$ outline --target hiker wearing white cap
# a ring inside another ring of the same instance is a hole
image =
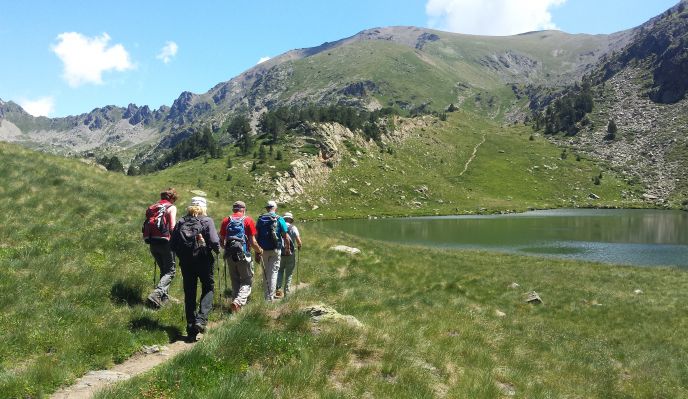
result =
[[[296,266],[296,258],[295,249],[300,250],[302,244],[300,234],[297,227],[293,224],[294,220],[292,213],[286,212],[283,216],[288,228],[288,234],[291,240],[290,247],[290,254],[287,254],[286,247],[283,248],[279,271],[278,271],[275,297],[280,298],[286,296],[290,291],[292,276]]]
[[[221,245],[225,249],[224,256],[232,284],[232,303],[230,307],[233,313],[237,312],[246,304],[251,292],[254,274],[254,268],[251,256],[250,248],[253,248],[258,257],[264,252],[255,239],[257,232],[254,220],[246,214],[246,204],[242,201],[235,201],[232,207],[233,214],[223,219],[220,231]]]
[[[182,271],[185,300],[185,311],[187,323],[187,340],[195,341],[197,334],[205,332],[209,314],[212,309],[214,292],[214,266],[215,260],[211,252],[219,253],[220,241],[213,220],[207,216],[207,200],[202,197],[193,197],[190,204],[187,208],[187,215],[180,219],[176,226],[172,236],[171,245],[179,259],[179,263]],[[198,311],[196,309],[196,296],[198,279],[201,283],[201,296]]]
[[[271,200],[266,203],[266,212],[259,217],[256,224],[257,230],[257,240],[259,245],[263,250],[263,255],[256,258],[260,262],[262,258],[264,285],[264,296],[267,301],[272,301],[275,295],[277,280],[277,276],[280,266],[280,262],[282,247],[285,247],[286,253],[290,253],[291,241],[286,223],[283,218],[276,214],[277,206],[276,202]]]

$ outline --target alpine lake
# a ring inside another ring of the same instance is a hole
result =
[[[513,214],[364,219],[360,220],[336,220],[316,222],[327,229],[334,229],[364,238],[412,245],[458,249],[474,249],[617,264],[641,266],[676,266],[688,269],[688,212],[663,210],[573,209],[557,209]]]

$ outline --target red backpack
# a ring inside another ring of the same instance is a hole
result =
[[[146,217],[143,223],[142,230],[144,241],[148,244],[155,240],[170,240],[170,232],[169,219],[167,216],[167,209],[173,204],[166,200],[160,200],[147,208],[146,213]]]

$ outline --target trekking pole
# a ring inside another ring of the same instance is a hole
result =
[[[156,278],[157,264],[154,258],[153,260],[153,288],[155,289],[157,286]]]
[[[220,265],[218,261],[217,266],[217,274],[218,288],[219,294],[218,296],[219,304],[218,306],[220,310],[221,313],[222,311],[222,291],[220,269]]]
[[[295,263],[296,273],[297,287],[301,288],[300,287],[300,283],[301,283],[299,274],[300,264],[300,249],[297,248],[296,251],[296,261]]]

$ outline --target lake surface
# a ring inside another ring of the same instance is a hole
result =
[[[324,221],[320,222],[323,226],[370,239],[425,246],[457,248],[472,248],[513,253],[622,264],[647,266],[668,265],[688,267],[688,212],[652,210],[613,210],[563,209],[504,215],[427,217]]]

